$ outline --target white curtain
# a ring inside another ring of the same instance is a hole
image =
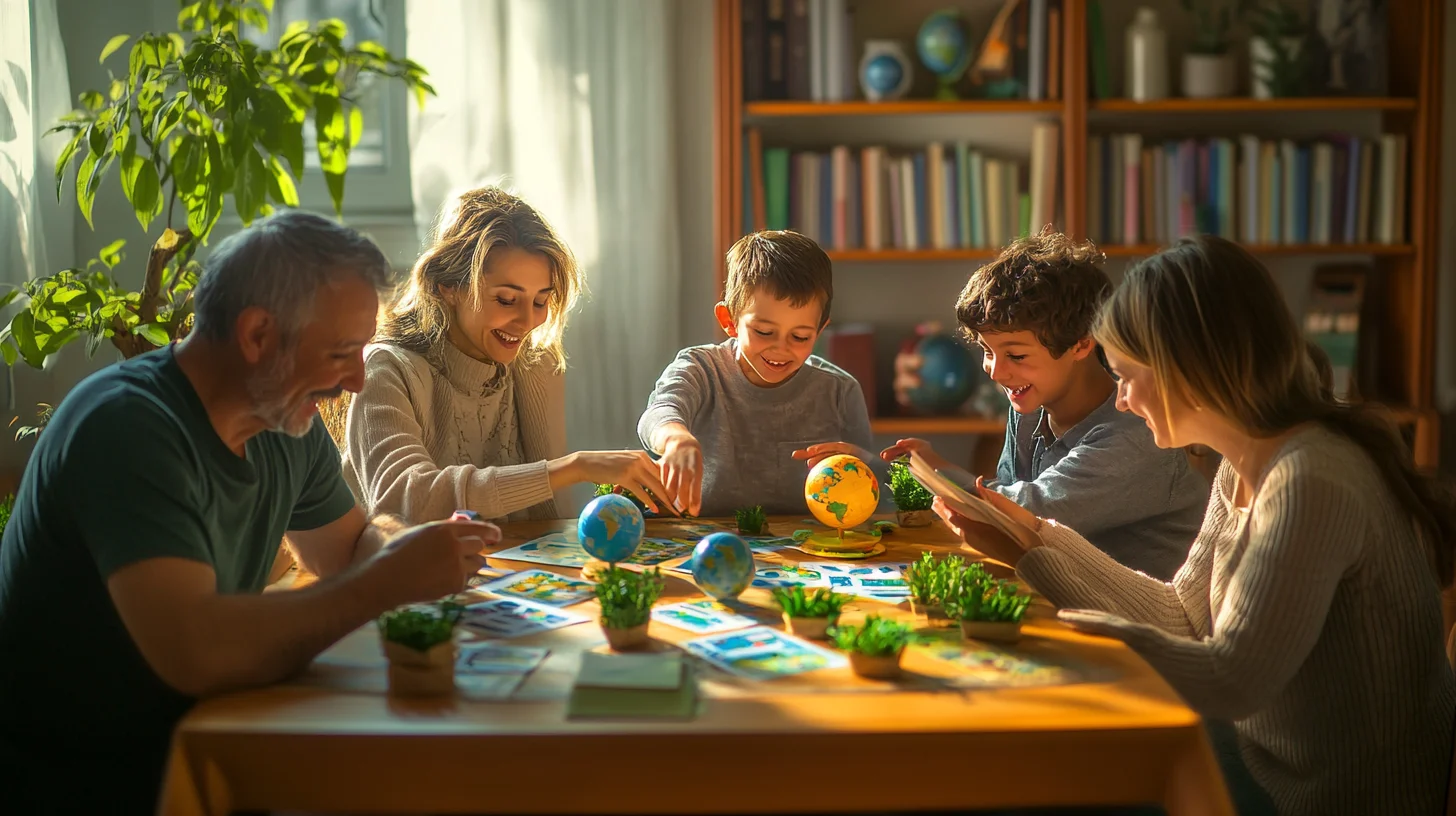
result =
[[[412,102],[411,139],[412,186],[418,222],[425,231],[452,192],[496,182],[516,191],[546,216],[572,248],[585,274],[591,292],[571,317],[568,330],[568,445],[573,450],[639,446],[634,428],[661,367],[679,346],[680,267],[671,88],[672,0],[415,0],[408,5],[408,54],[424,65],[439,96],[428,100],[422,114]]]
[[[53,175],[55,162],[67,140],[67,134],[42,135],[71,107],[67,67],[53,0],[0,0],[0,115],[0,283],[20,284],[38,275],[73,266],[74,193],[56,199]]]

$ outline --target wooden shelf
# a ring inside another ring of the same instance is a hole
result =
[[[1103,112],[1175,113],[1286,112],[1315,111],[1415,111],[1416,100],[1409,98],[1371,97],[1310,97],[1267,99],[1239,98],[1198,99],[1177,98],[1146,102],[1124,99],[1093,100],[1089,104],[1089,110]]]
[[[1061,113],[1063,105],[1060,101],[990,100],[943,101],[937,100],[904,100],[875,102],[861,101],[842,102],[772,101],[751,102],[744,105],[744,112],[749,117],[857,116],[884,116],[964,114],[1005,114],[1010,113],[1033,114]]]
[[[863,249],[833,250],[827,252],[830,259],[836,262],[925,262],[967,260],[981,260],[995,257],[999,250],[992,248],[985,248],[959,249],[936,249],[916,250],[894,249],[869,250]]]
[[[872,432],[879,434],[904,435],[952,434],[1004,434],[1006,425],[1004,417],[989,418],[976,416],[942,416],[938,417],[888,416],[871,419]]]
[[[1380,255],[1389,256],[1410,255],[1415,251],[1413,246],[1406,244],[1274,244],[1270,245],[1243,245],[1247,250],[1256,255],[1277,256],[1316,255]],[[1156,253],[1163,247],[1159,245],[1105,245],[1098,248],[1109,257],[1145,257]]]

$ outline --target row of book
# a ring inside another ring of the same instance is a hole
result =
[[[1373,139],[1344,135],[1309,142],[1260,139],[1256,136],[1147,142],[1138,134],[1109,134],[1089,137],[1087,182],[1089,237],[1102,244],[1166,243],[1194,233],[1214,234],[1249,244],[1401,244],[1406,242],[1407,136],[1387,133]]]
[[[854,53],[855,14],[849,0],[743,0],[741,11],[744,101],[775,100],[847,101],[858,97],[858,55]],[[1056,99],[1060,96],[1061,51],[1063,18],[1062,0],[1004,0],[982,42],[966,40],[974,64],[965,79],[972,94],[1035,100]],[[914,58],[916,43],[906,43],[906,52]]]
[[[831,250],[921,250],[998,247],[1041,226],[1057,222],[1059,193],[1059,127],[1055,122],[1034,125],[1029,163],[987,153],[966,142],[951,143],[933,142],[916,151],[875,146],[857,148],[841,145],[821,151],[762,146],[758,129],[749,129],[745,141],[743,231],[794,228]]]

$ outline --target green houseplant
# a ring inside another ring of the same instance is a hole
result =
[[[930,525],[934,517],[931,509],[933,502],[933,494],[920,483],[910,472],[905,460],[901,459],[891,463],[889,471],[892,498],[897,510],[897,522],[903,527],[925,527]]]
[[[849,596],[837,593],[825,588],[816,588],[811,595],[802,586],[776,587],[772,592],[773,598],[780,607],[787,629],[792,633],[809,639],[822,640],[828,637],[828,629],[837,623],[844,606],[851,600]]]
[[[944,599],[953,592],[967,571],[972,568],[980,569],[979,565],[968,565],[965,559],[957,555],[951,555],[938,559],[929,552],[923,552],[920,558],[905,569],[904,576],[910,595],[911,608],[914,613],[925,617],[931,625],[947,626],[951,623],[945,616],[943,608]]]
[[[860,626],[846,626],[836,627],[833,632],[835,645],[848,653],[852,670],[861,676],[873,679],[893,679],[901,674],[900,662],[904,649],[913,640],[910,627],[902,623],[870,614]]]
[[[244,25],[266,30],[274,0],[183,0],[177,19],[177,32],[113,36],[100,53],[100,62],[125,54],[126,71],[113,71],[108,89],[80,93],[81,107],[64,116],[50,132],[69,136],[54,170],[58,196],[72,167],[79,209],[90,225],[97,191],[114,166],[124,193],[144,230],[161,220],[161,231],[149,251],[139,291],[121,283],[125,241],[114,241],[85,266],[39,277],[0,296],[2,306],[25,294],[27,302],[0,332],[0,352],[9,366],[20,360],[37,369],[68,343],[85,337],[89,355],[108,339],[125,359],[185,337],[192,324],[192,291],[201,267],[192,257],[210,235],[230,198],[243,225],[279,206],[298,206],[295,180],[304,173],[304,128],[312,121],[320,164],[336,211],[341,211],[350,151],[363,134],[363,114],[351,95],[360,76],[374,74],[403,81],[421,102],[433,91],[420,64],[394,56],[374,41],[345,46],[346,28],[339,20],[294,23],[283,31],[276,49],[261,48],[244,37]]]
[[[463,607],[450,601],[445,601],[438,604],[409,606],[386,612],[376,620],[389,666],[388,671],[390,693],[402,696],[433,696],[451,693],[454,688],[455,650],[453,636],[455,627],[463,613]]]
[[[1309,30],[1297,7],[1288,0],[1259,0],[1246,12],[1252,35],[1250,43],[1252,94],[1255,98],[1271,98],[1299,96],[1306,93],[1311,65],[1308,37]]]
[[[8,526],[8,523],[12,514],[16,497],[12,492],[0,500],[0,536],[3,536],[4,529]]]
[[[652,608],[659,598],[664,588],[664,581],[657,568],[641,572],[613,565],[597,573],[595,592],[601,611],[600,623],[611,647],[618,652],[642,648],[649,642],[648,632]]]
[[[1020,594],[1014,582],[995,579],[982,571],[978,573],[967,572],[967,576],[944,601],[944,609],[949,618],[959,621],[964,637],[981,640],[1013,643],[1019,640],[1023,617],[1032,599],[1030,595]]]
[[[735,519],[738,532],[743,535],[760,536],[769,534],[767,516],[760,504],[752,507],[735,510]]]
[[[1182,7],[1194,18],[1194,40],[1183,57],[1182,72],[1182,87],[1184,96],[1192,98],[1207,98],[1228,96],[1233,93],[1235,84],[1233,56],[1231,52],[1231,31],[1236,16],[1245,14],[1251,6],[1252,0],[1182,0]]]

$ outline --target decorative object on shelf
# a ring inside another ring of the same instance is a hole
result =
[[[1311,44],[1314,48],[1310,79],[1316,96],[1385,96],[1388,92],[1388,53],[1387,2],[1383,0],[1323,0],[1314,5]]]
[[[1307,92],[1310,69],[1310,50],[1307,43],[1308,30],[1297,9],[1287,0],[1260,0],[1249,12],[1249,22],[1253,35],[1249,40],[1252,97],[1262,99],[1302,96]]]
[[[1125,33],[1125,82],[1124,93],[1127,98],[1142,102],[1154,101],[1166,98],[1168,94],[1168,68],[1166,34],[1160,24],[1156,10],[1148,7],[1140,7]]]
[[[598,574],[595,592],[601,611],[600,624],[611,648],[616,651],[626,651],[645,647],[650,641],[648,633],[652,608],[660,597],[664,587],[664,581],[657,567],[641,572],[613,565]]]
[[[1031,596],[1019,594],[1017,583],[995,579],[979,563],[972,563],[948,590],[943,601],[944,612],[948,618],[959,622],[964,638],[1013,644],[1020,639],[1022,618],[1031,601]]]
[[[878,536],[849,530],[868,520],[877,509],[880,498],[879,482],[870,467],[857,457],[845,453],[824,458],[810,469],[805,485],[805,498],[809,510],[818,521],[836,531],[837,535],[813,534],[801,545],[804,551],[823,557],[840,558],[862,558],[885,550]]]
[[[1182,0],[1182,6],[1194,16],[1194,40],[1188,52],[1183,55],[1182,94],[1189,98],[1214,98],[1231,96],[1235,91],[1234,57],[1231,46],[1230,32],[1236,14],[1241,15],[1249,10],[1252,0]]]
[[[900,42],[892,40],[867,40],[858,71],[861,87],[867,100],[874,102],[900,99],[908,93],[913,81],[913,65]]]
[[[812,640],[823,640],[828,638],[828,628],[837,624],[843,607],[851,600],[850,596],[836,593],[826,588],[815,588],[812,594],[807,593],[803,586],[795,585],[772,589],[773,598],[780,607],[788,632]]]
[[[909,353],[920,358],[920,385],[905,392],[911,407],[922,415],[941,415],[955,413],[971,395],[976,386],[976,361],[970,351],[956,336],[941,331],[939,323],[929,322],[919,326],[916,331],[919,338]]]
[[[897,509],[897,520],[901,527],[927,527],[932,523],[934,516],[932,509],[933,494],[915,479],[902,458],[890,464],[890,482],[892,497]]]
[[[936,76],[939,82],[935,98],[939,100],[954,101],[960,99],[954,87],[964,75],[971,62],[971,55],[967,24],[957,9],[944,9],[934,12],[924,20],[917,33],[916,40],[917,52],[922,64]]]
[[[722,532],[710,534],[702,539],[694,550],[691,566],[693,576],[698,587],[716,600],[723,601],[737,598],[747,587],[754,575],[754,563],[751,549],[742,538],[731,533]]]
[[[1006,0],[989,28],[980,50],[970,69],[970,81],[973,86],[982,87],[985,97],[993,99],[1010,99],[1024,97],[1025,87],[1016,77],[1013,69],[1012,52],[1013,31],[1011,27],[1012,15],[1023,0]]]
[[[833,636],[835,646],[849,653],[851,668],[855,674],[871,679],[893,679],[901,675],[900,661],[905,648],[913,638],[910,627],[905,624],[870,614],[860,626],[834,627]]]
[[[624,496],[616,494],[607,494],[593,499],[579,515],[577,529],[579,540],[584,550],[593,557],[609,564],[625,561],[635,553],[642,540],[645,525],[643,515],[633,501]]]
[[[438,696],[453,693],[455,686],[455,661],[454,628],[463,613],[463,607],[448,601],[435,605],[423,605],[404,607],[383,614],[376,621],[388,663],[388,682],[390,693],[399,696]]]

